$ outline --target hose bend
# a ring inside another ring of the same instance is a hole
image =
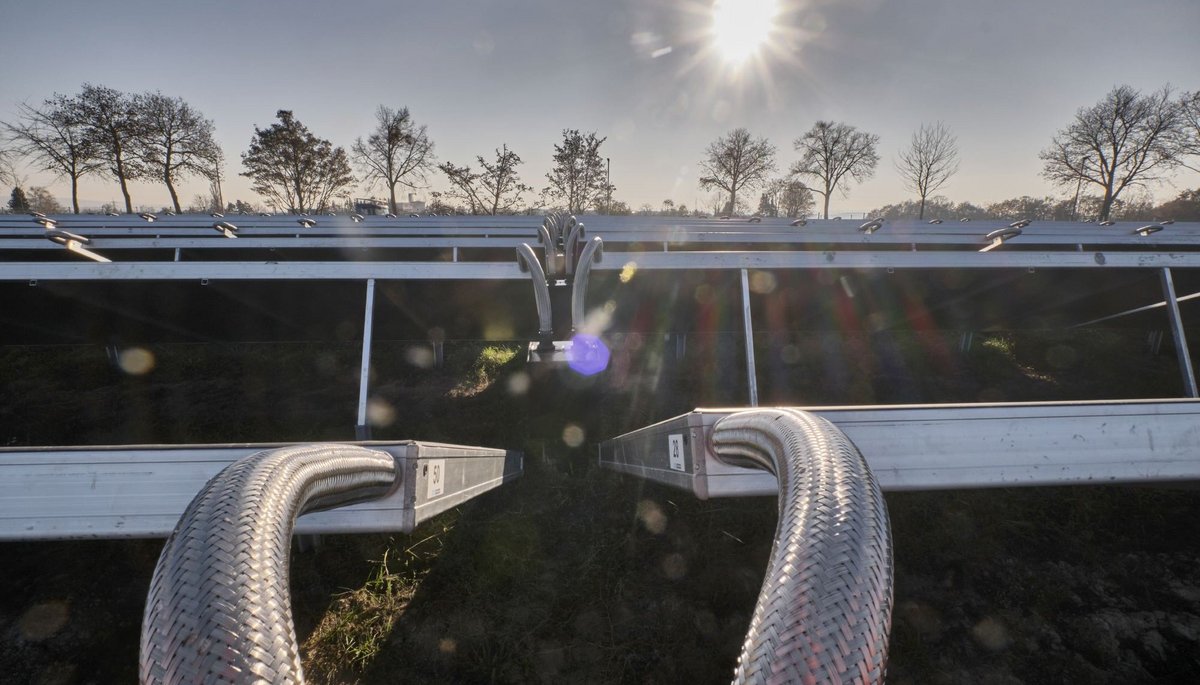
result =
[[[890,528],[884,499],[864,459],[845,434],[825,419],[798,410],[770,409],[734,413],[717,422],[711,439],[718,457],[731,464],[760,468],[773,472],[779,481],[779,519],[771,558],[737,666],[734,682],[806,682],[883,683],[893,600]]]
[[[289,554],[294,520],[301,514],[385,496],[394,488],[398,474],[393,457],[386,452],[345,445],[312,445],[275,449],[243,457],[214,476],[189,504],[159,557],[148,594],[141,631],[139,672],[141,683],[302,683],[304,679],[292,614],[289,589]]]

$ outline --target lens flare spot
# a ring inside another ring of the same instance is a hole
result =
[[[568,364],[571,369],[582,375],[589,376],[597,374],[607,368],[611,354],[607,346],[597,336],[581,333],[574,336],[571,341],[572,345],[568,353]]]
[[[664,533],[666,529],[668,520],[666,515],[658,504],[651,500],[645,499],[640,501],[637,506],[637,517],[645,529],[649,532],[655,535],[660,535]]]
[[[565,425],[562,435],[562,439],[565,444],[572,448],[578,448],[584,443],[586,435],[584,429],[578,425],[573,423]]]
[[[366,409],[367,419],[369,424],[374,427],[384,427],[389,426],[395,422],[396,412],[390,403],[378,397],[373,397],[368,401]]]
[[[131,347],[120,352],[118,359],[118,366],[126,373],[132,375],[144,375],[152,371],[155,366],[155,358],[152,352],[146,349],[138,347]]]
[[[768,294],[774,292],[777,286],[776,278],[773,273],[765,271],[753,271],[750,276],[749,280],[749,284],[751,291],[757,294]]]
[[[524,395],[528,392],[530,385],[530,378],[528,374],[524,372],[517,372],[510,376],[507,382],[507,389],[510,394],[516,396]]]
[[[619,276],[620,283],[629,283],[633,278],[637,270],[637,263],[634,261],[628,261],[623,267]]]
[[[408,348],[405,352],[405,358],[408,363],[416,367],[424,369],[432,367],[434,362],[434,354],[432,350],[424,346],[414,346]]]

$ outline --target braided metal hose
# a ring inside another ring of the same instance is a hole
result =
[[[372,499],[388,494],[398,478],[394,458],[386,452],[345,445],[310,445],[263,451],[238,460],[213,477],[189,504],[159,557],[149,591],[142,626],[140,649],[140,678],[142,683],[303,683],[303,677],[289,594],[289,550],[295,518],[304,513]]]
[[[779,482],[779,520],[771,558],[739,660],[734,683],[883,683],[892,608],[892,563],[889,519],[881,493],[861,453],[836,426],[824,419],[798,410],[771,409],[740,412],[717,421],[712,438],[718,456],[728,463],[773,471]]]

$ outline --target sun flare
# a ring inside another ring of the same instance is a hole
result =
[[[712,28],[714,45],[725,60],[735,64],[740,64],[758,52],[766,42],[775,24],[778,7],[778,0],[715,0],[712,9]]]

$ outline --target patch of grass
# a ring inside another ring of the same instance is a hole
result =
[[[302,646],[308,682],[331,683],[355,682],[385,647],[396,623],[404,614],[418,587],[442,551],[446,534],[453,529],[457,516],[455,511],[433,520],[432,532],[401,549],[391,541],[379,560],[372,563],[374,567],[369,577],[361,587],[341,593],[325,613]]]
[[[521,347],[514,344],[507,345],[501,344],[484,346],[463,378],[449,393],[451,397],[473,397],[487,389],[498,377],[500,372],[504,367],[515,359]]]

